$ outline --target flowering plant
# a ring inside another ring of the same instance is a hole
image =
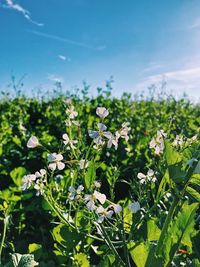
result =
[[[160,158],[163,166],[160,172],[149,168],[146,175],[140,171],[132,181],[124,181],[129,185],[130,191],[126,198],[117,202],[114,189],[119,179],[119,170],[112,166],[106,168],[101,160],[102,149],[109,149],[113,154],[112,145],[116,151],[120,142],[124,140],[128,146],[130,126],[128,122],[123,123],[120,129],[113,132],[109,131],[105,121],[110,112],[104,107],[98,107],[95,112],[99,118],[93,129],[88,129],[88,136],[92,139],[88,148],[82,141],[81,124],[77,119],[78,113],[71,102],[66,102],[66,133],[62,134],[60,150],[56,152],[51,152],[34,136],[30,137],[27,144],[27,148],[43,148],[47,156],[46,167],[34,173],[24,176],[21,190],[34,189],[37,196],[41,195],[45,200],[49,208],[57,220],[53,222],[58,224],[52,233],[56,243],[55,250],[56,255],[63,255],[62,263],[73,264],[79,264],[84,262],[85,266],[89,266],[91,258],[89,252],[93,251],[96,255],[103,255],[102,263],[106,266],[131,266],[135,265],[140,267],[149,266],[168,266],[183,261],[183,255],[177,255],[180,247],[185,246],[186,240],[190,240],[186,245],[192,250],[192,236],[194,232],[195,217],[199,199],[198,192],[194,189],[199,183],[199,143],[197,138],[188,139],[176,149],[176,144],[180,144],[178,137],[172,143],[167,139],[167,135],[163,130],[159,130],[156,137],[152,139],[149,145],[155,155]],[[105,171],[105,180],[99,178],[97,173],[100,169]],[[106,182],[110,185],[109,192],[105,193],[103,187]]]

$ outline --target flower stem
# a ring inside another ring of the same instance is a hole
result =
[[[5,217],[3,221],[3,230],[2,237],[0,245],[0,267],[2,263],[1,259],[3,247],[5,241],[7,226],[7,218]]]
[[[120,266],[122,266],[126,267],[125,263],[123,261],[117,251],[109,237],[104,227],[99,224],[99,226],[103,234],[103,237],[105,241],[109,247],[116,257],[116,259],[118,259]]]

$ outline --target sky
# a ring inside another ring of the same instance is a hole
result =
[[[103,87],[108,79],[113,75],[113,96],[119,96],[125,91],[133,94],[144,91],[153,84],[158,87],[165,83],[168,90],[172,91],[174,95],[179,96],[185,92],[195,101],[200,99],[200,0],[194,0],[122,0],[15,0],[0,0],[0,90],[7,88],[13,74],[18,81],[24,74],[24,90],[28,92],[35,88],[52,88],[56,81],[60,81],[63,87],[69,89],[82,86],[84,80],[90,85],[91,94],[95,94],[97,87]]]

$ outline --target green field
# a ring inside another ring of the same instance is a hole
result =
[[[200,267],[200,231],[199,227],[200,177],[199,161],[200,155],[199,139],[200,119],[200,109],[198,104],[194,104],[185,98],[177,100],[172,96],[152,96],[148,98],[140,97],[132,99],[130,95],[124,94],[120,99],[112,98],[108,89],[94,98],[88,96],[85,91],[81,96],[57,96],[50,99],[37,99],[25,97],[5,98],[0,99],[0,225],[1,232],[0,243],[1,266],[41,266],[55,267],[60,266],[96,266],[100,267],[119,266],[156,267],[183,266]],[[38,173],[43,168],[46,172]],[[102,106],[106,109],[97,109]]]

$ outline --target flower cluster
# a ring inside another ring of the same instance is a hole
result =
[[[79,185],[77,189],[74,188],[76,187],[70,186],[68,190],[69,191],[68,200],[70,201],[79,200],[81,198],[81,194],[84,189],[83,185]]]
[[[154,171],[151,169],[149,169],[146,175],[142,173],[138,173],[137,178],[138,178],[140,183],[143,184],[145,184],[149,181],[156,182],[157,179],[156,178]]]
[[[89,194],[84,191],[84,186],[80,185],[77,187],[71,186],[68,188],[67,203],[75,204],[84,203],[84,205],[90,212],[94,213],[99,223],[102,223],[106,219],[111,219],[115,214],[119,214],[122,210],[122,206],[120,204],[116,204],[108,200],[105,194],[99,192],[101,185],[100,181],[94,181],[91,187],[94,191]],[[94,143],[94,148],[98,148],[106,144],[109,149],[113,146],[117,150],[119,138],[123,138],[126,142],[129,140],[129,132],[130,130],[129,123],[123,123],[121,128],[114,133],[114,134],[107,130],[107,126],[102,122],[109,114],[109,111],[104,107],[97,107],[96,113],[102,121],[98,123],[97,126],[97,130],[89,130],[88,132]],[[22,190],[29,189],[33,184],[33,188],[37,190],[37,195],[44,194],[45,187],[45,183],[47,179],[47,174],[46,170],[42,169],[40,171],[23,177]],[[64,170],[66,162],[63,156],[63,152],[59,153],[51,153],[47,155],[48,169],[53,172],[57,170]],[[67,104],[66,113],[68,117],[66,121],[66,126],[78,125],[75,120],[78,115],[71,101],[65,101],[65,104]],[[79,142],[71,139],[71,134],[64,133],[62,136],[62,141],[64,144],[66,150],[77,150],[76,144]],[[80,166],[81,171],[89,166],[89,160],[83,158],[79,160],[73,159],[71,162],[75,163]],[[34,135],[28,140],[27,147],[30,148],[34,148],[40,145],[38,140]],[[140,206],[139,202],[134,202],[129,205],[129,209],[133,214],[140,210]]]
[[[74,119],[78,116],[78,112],[76,111],[74,106],[73,105],[71,100],[69,99],[67,99],[63,102],[67,105],[66,111],[65,111],[68,117],[66,121],[65,120],[66,126],[71,126],[73,124],[79,126],[79,122]]]
[[[184,142],[183,136],[177,135],[174,141],[173,142],[173,146],[175,147],[180,146],[181,148]]]
[[[47,173],[45,169],[40,169],[42,170],[38,171],[34,174],[25,175],[22,179],[22,184],[21,188],[22,190],[26,190],[30,188],[33,184],[34,185],[34,189],[37,190],[36,196],[44,193],[44,188],[46,180],[46,177]]]
[[[153,138],[150,143],[149,146],[154,149],[156,155],[159,155],[163,153],[165,145],[164,147],[164,139],[167,135],[163,130],[159,130],[158,132],[157,130],[157,134],[156,138]]]
[[[107,131],[107,127],[106,125],[102,123],[98,123],[97,126],[98,130],[97,131],[91,130],[87,131],[89,132],[89,136],[94,140],[95,146],[93,147],[97,148],[104,145],[107,140],[107,148],[111,148],[112,146],[113,145],[116,150],[118,147],[118,142],[120,137],[125,139],[127,142],[129,138],[128,134],[130,130],[129,123],[124,123],[122,124],[122,128],[119,130],[114,134],[113,134],[109,131]],[[108,116],[109,112],[108,111],[105,107],[98,107],[96,111],[96,114],[102,119],[103,119]]]

